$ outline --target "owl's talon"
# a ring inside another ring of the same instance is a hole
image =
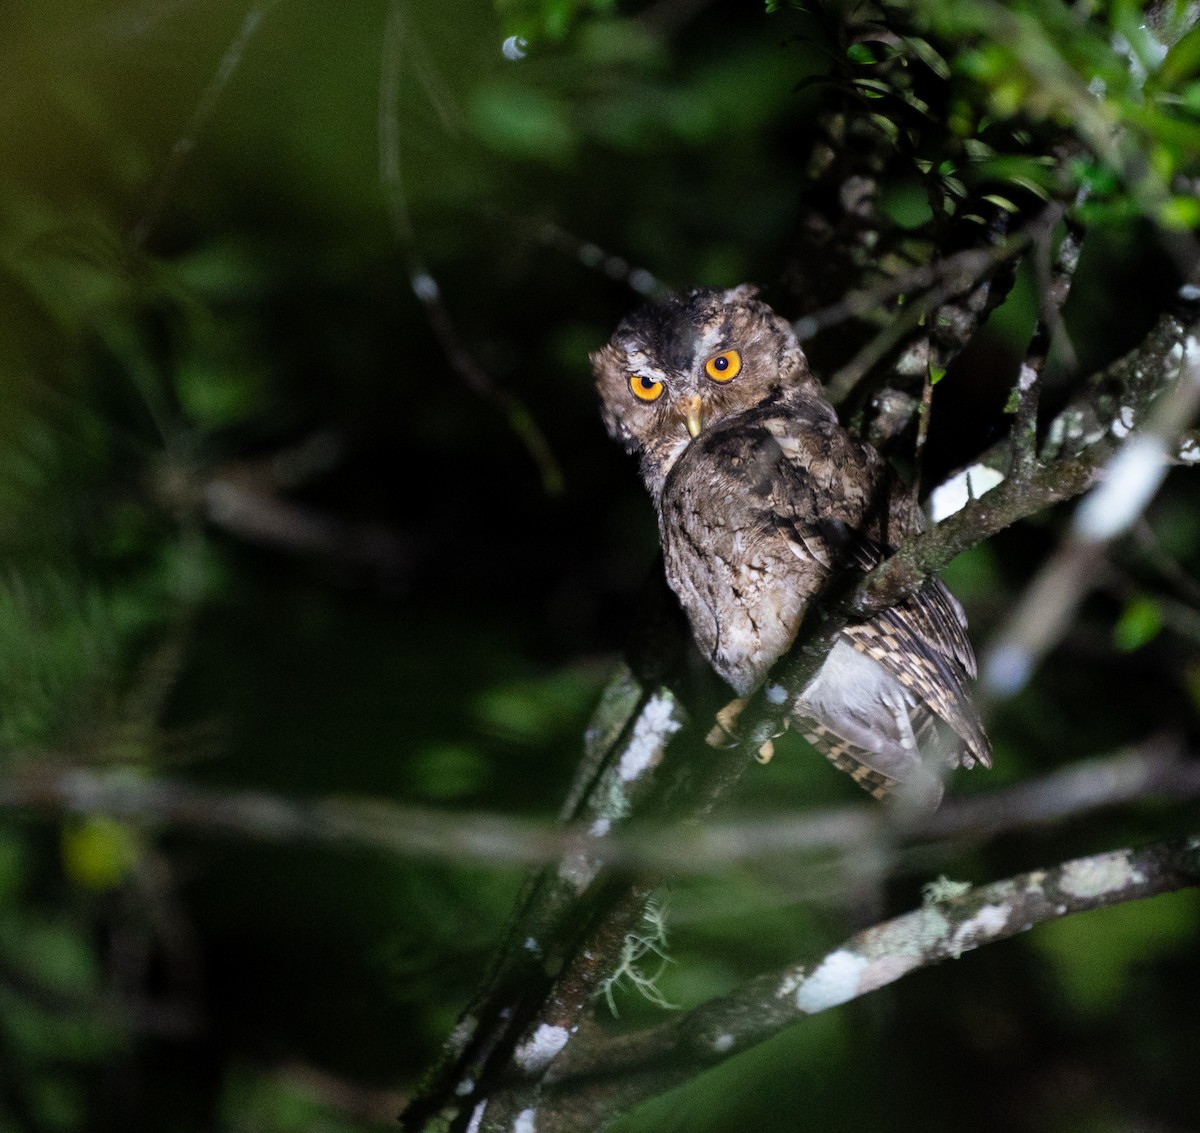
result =
[[[718,711],[715,716],[715,723],[706,736],[705,742],[709,746],[719,748],[728,748],[736,746],[740,740],[736,728],[737,721],[748,702],[746,698],[738,698],[731,701]]]

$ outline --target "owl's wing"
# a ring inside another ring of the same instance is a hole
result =
[[[967,632],[967,620],[961,605],[938,579],[928,579],[916,593],[885,612],[890,615],[898,611],[911,632],[924,646],[955,662],[968,677],[976,677],[976,659]],[[804,541],[810,554],[813,530],[819,531],[821,544],[825,549],[828,567],[851,568],[866,572],[877,566],[886,557],[879,542],[843,521],[826,517],[801,522],[794,516],[781,514],[778,521],[788,538],[795,542]],[[910,531],[893,532],[899,538]]]
[[[902,783],[908,794],[920,802],[923,809],[935,809],[942,795],[942,780],[927,768],[917,754],[913,753],[898,766],[894,759],[887,762],[886,769],[880,765],[879,753],[861,746],[845,738],[828,724],[810,717],[800,716],[792,720],[803,737],[837,769],[848,775],[861,787],[878,800],[883,801]],[[912,728],[919,750],[924,750],[936,718],[929,712],[924,712],[921,726]]]
[[[964,686],[964,679],[976,675],[976,659],[967,634],[966,616],[960,604],[938,579],[928,579],[915,593],[899,603],[883,610],[867,621],[848,626],[845,631],[857,649],[879,662],[940,719],[944,720],[964,742],[971,758],[991,767],[991,749],[979,715]],[[861,538],[856,544],[853,564],[867,571],[883,559],[881,548]]]
[[[961,605],[938,579],[928,579],[914,594],[861,623],[847,625],[845,632],[856,649],[877,661],[903,684],[920,702],[951,727],[966,746],[971,758],[991,767],[991,747],[976,709],[964,686],[964,679],[976,676],[976,660],[967,633],[966,617]],[[859,534],[847,533],[843,563],[868,571],[884,558],[881,547]],[[914,713],[913,727],[919,733],[933,724]]]
[[[888,491],[886,465],[873,451],[820,420],[772,418],[766,426],[779,443],[783,458],[773,499],[773,524],[797,557],[817,560],[829,571],[839,568],[871,569],[884,558],[882,548],[870,533],[884,534],[889,519],[897,521]],[[990,767],[991,749],[977,712],[963,682],[976,674],[976,660],[966,630],[966,617],[960,605],[939,580],[930,579],[913,595],[862,623],[848,626],[845,631],[855,649],[877,661],[911,693],[917,701],[911,721],[919,741],[937,728],[929,713],[945,721],[965,745],[970,758]],[[901,525],[910,529],[916,520],[900,514]],[[890,532],[897,538],[908,531]],[[833,751],[825,752],[837,764]]]
[[[919,592],[901,604],[887,609],[866,622],[848,626],[845,631],[855,648],[878,662],[924,705],[952,728],[966,746],[970,758],[991,767],[991,748],[975,706],[964,688],[964,678],[969,672],[946,648],[946,641],[937,630],[932,637],[927,632],[930,609],[936,610],[936,603],[930,600],[930,594],[943,587],[935,580],[930,580]]]
[[[897,624],[893,630],[904,641],[932,651],[955,663],[970,678],[976,677],[976,659],[967,632],[966,616],[960,603],[938,579],[927,579],[916,593],[876,616]],[[885,558],[879,545],[860,536],[854,543],[852,555],[845,560],[846,564],[868,572]]]

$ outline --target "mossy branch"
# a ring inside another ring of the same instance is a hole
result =
[[[681,1084],[702,1070],[742,1052],[809,1016],[859,998],[915,972],[1069,915],[1112,906],[1200,884],[1200,834],[1135,850],[1121,850],[1074,859],[982,886],[964,887],[950,883],[928,886],[922,907],[864,930],[820,957],[751,979],[731,991],[665,1023],[630,1035],[571,1045],[548,1073],[540,1097],[528,1106],[533,1127],[558,1133],[598,1132],[640,1102]]]

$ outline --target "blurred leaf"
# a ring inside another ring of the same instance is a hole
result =
[[[6,906],[14,903],[18,898],[25,882],[28,866],[28,851],[25,843],[16,832],[0,826],[0,905]]]
[[[1182,82],[1200,75],[1200,28],[1193,28],[1168,50],[1159,67],[1152,77],[1152,81],[1156,87],[1169,89],[1177,86]]]
[[[968,605],[985,601],[990,597],[1002,591],[1002,577],[995,549],[987,543],[975,547],[954,559],[942,573],[941,578],[949,588],[960,600]]]
[[[28,1082],[26,1087],[31,1109],[36,1115],[40,1128],[51,1130],[70,1130],[80,1128],[86,1119],[87,1112],[86,1105],[87,1099],[81,1082],[64,1073],[38,1075]]]
[[[114,820],[99,816],[95,816],[64,825],[61,834],[61,849],[64,871],[72,882],[85,888],[104,891],[120,885],[136,863],[139,854],[138,837],[132,829]]]
[[[584,24],[580,30],[578,46],[580,62],[590,67],[605,68],[613,67],[647,69],[665,64],[669,57],[662,39],[652,34],[642,23],[635,19],[595,19]]]
[[[1114,627],[1113,636],[1115,646],[1123,652],[1133,652],[1149,642],[1160,632],[1163,623],[1161,608],[1155,599],[1147,595],[1139,595],[1128,601]]]
[[[338,1114],[336,1107],[323,1099],[322,1094],[336,1093],[336,1084],[312,1073],[310,1082],[304,1083],[304,1068],[297,1068],[290,1078],[283,1075],[257,1072],[248,1066],[241,1066],[228,1075],[221,1101],[221,1127],[233,1130],[253,1130],[257,1133],[294,1133],[303,1129],[325,1133],[362,1133],[366,1130],[380,1128],[382,1123],[353,1121]]]
[[[526,39],[543,38],[560,41],[586,14],[607,15],[615,9],[615,0],[495,0],[495,6],[504,18],[504,26],[509,33],[522,35]]]
[[[267,395],[268,381],[266,372],[247,369],[226,369],[198,360],[178,367],[175,376],[176,387],[181,405],[192,423],[205,431],[214,431],[245,423],[261,416],[270,403]]]
[[[60,923],[47,921],[35,922],[30,920],[23,926],[19,939],[20,962],[46,986],[63,995],[74,995],[82,999],[98,989],[99,973],[96,957],[76,927],[64,922]]]
[[[883,195],[880,203],[883,210],[892,220],[903,228],[916,229],[929,222],[933,216],[926,188],[916,180],[891,184]]]
[[[487,690],[476,703],[476,710],[481,726],[491,733],[527,742],[548,738],[556,733],[566,721],[583,720],[590,709],[595,690],[593,683],[570,670],[564,670],[541,679],[514,682]]]
[[[905,46],[915,54],[933,73],[936,77],[944,81],[949,80],[952,73],[950,68],[943,56],[925,39],[920,37],[909,37],[904,40]]]
[[[462,745],[443,745],[423,751],[406,763],[406,769],[419,793],[429,799],[447,801],[474,793],[484,786],[489,777],[489,764],[479,751]]]
[[[571,123],[568,105],[553,93],[524,85],[498,83],[479,88],[471,99],[471,118],[480,136],[492,149],[514,160],[528,159],[555,165],[565,165],[575,152],[578,143],[577,132]]]
[[[1200,227],[1200,201],[1193,197],[1177,197],[1172,198],[1164,204],[1159,214],[1160,221],[1165,228],[1181,231],[1192,231]]]

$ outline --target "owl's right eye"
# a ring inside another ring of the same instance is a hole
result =
[[[635,397],[643,401],[652,402],[659,398],[665,388],[662,382],[646,375],[635,374],[630,376],[630,387]]]

